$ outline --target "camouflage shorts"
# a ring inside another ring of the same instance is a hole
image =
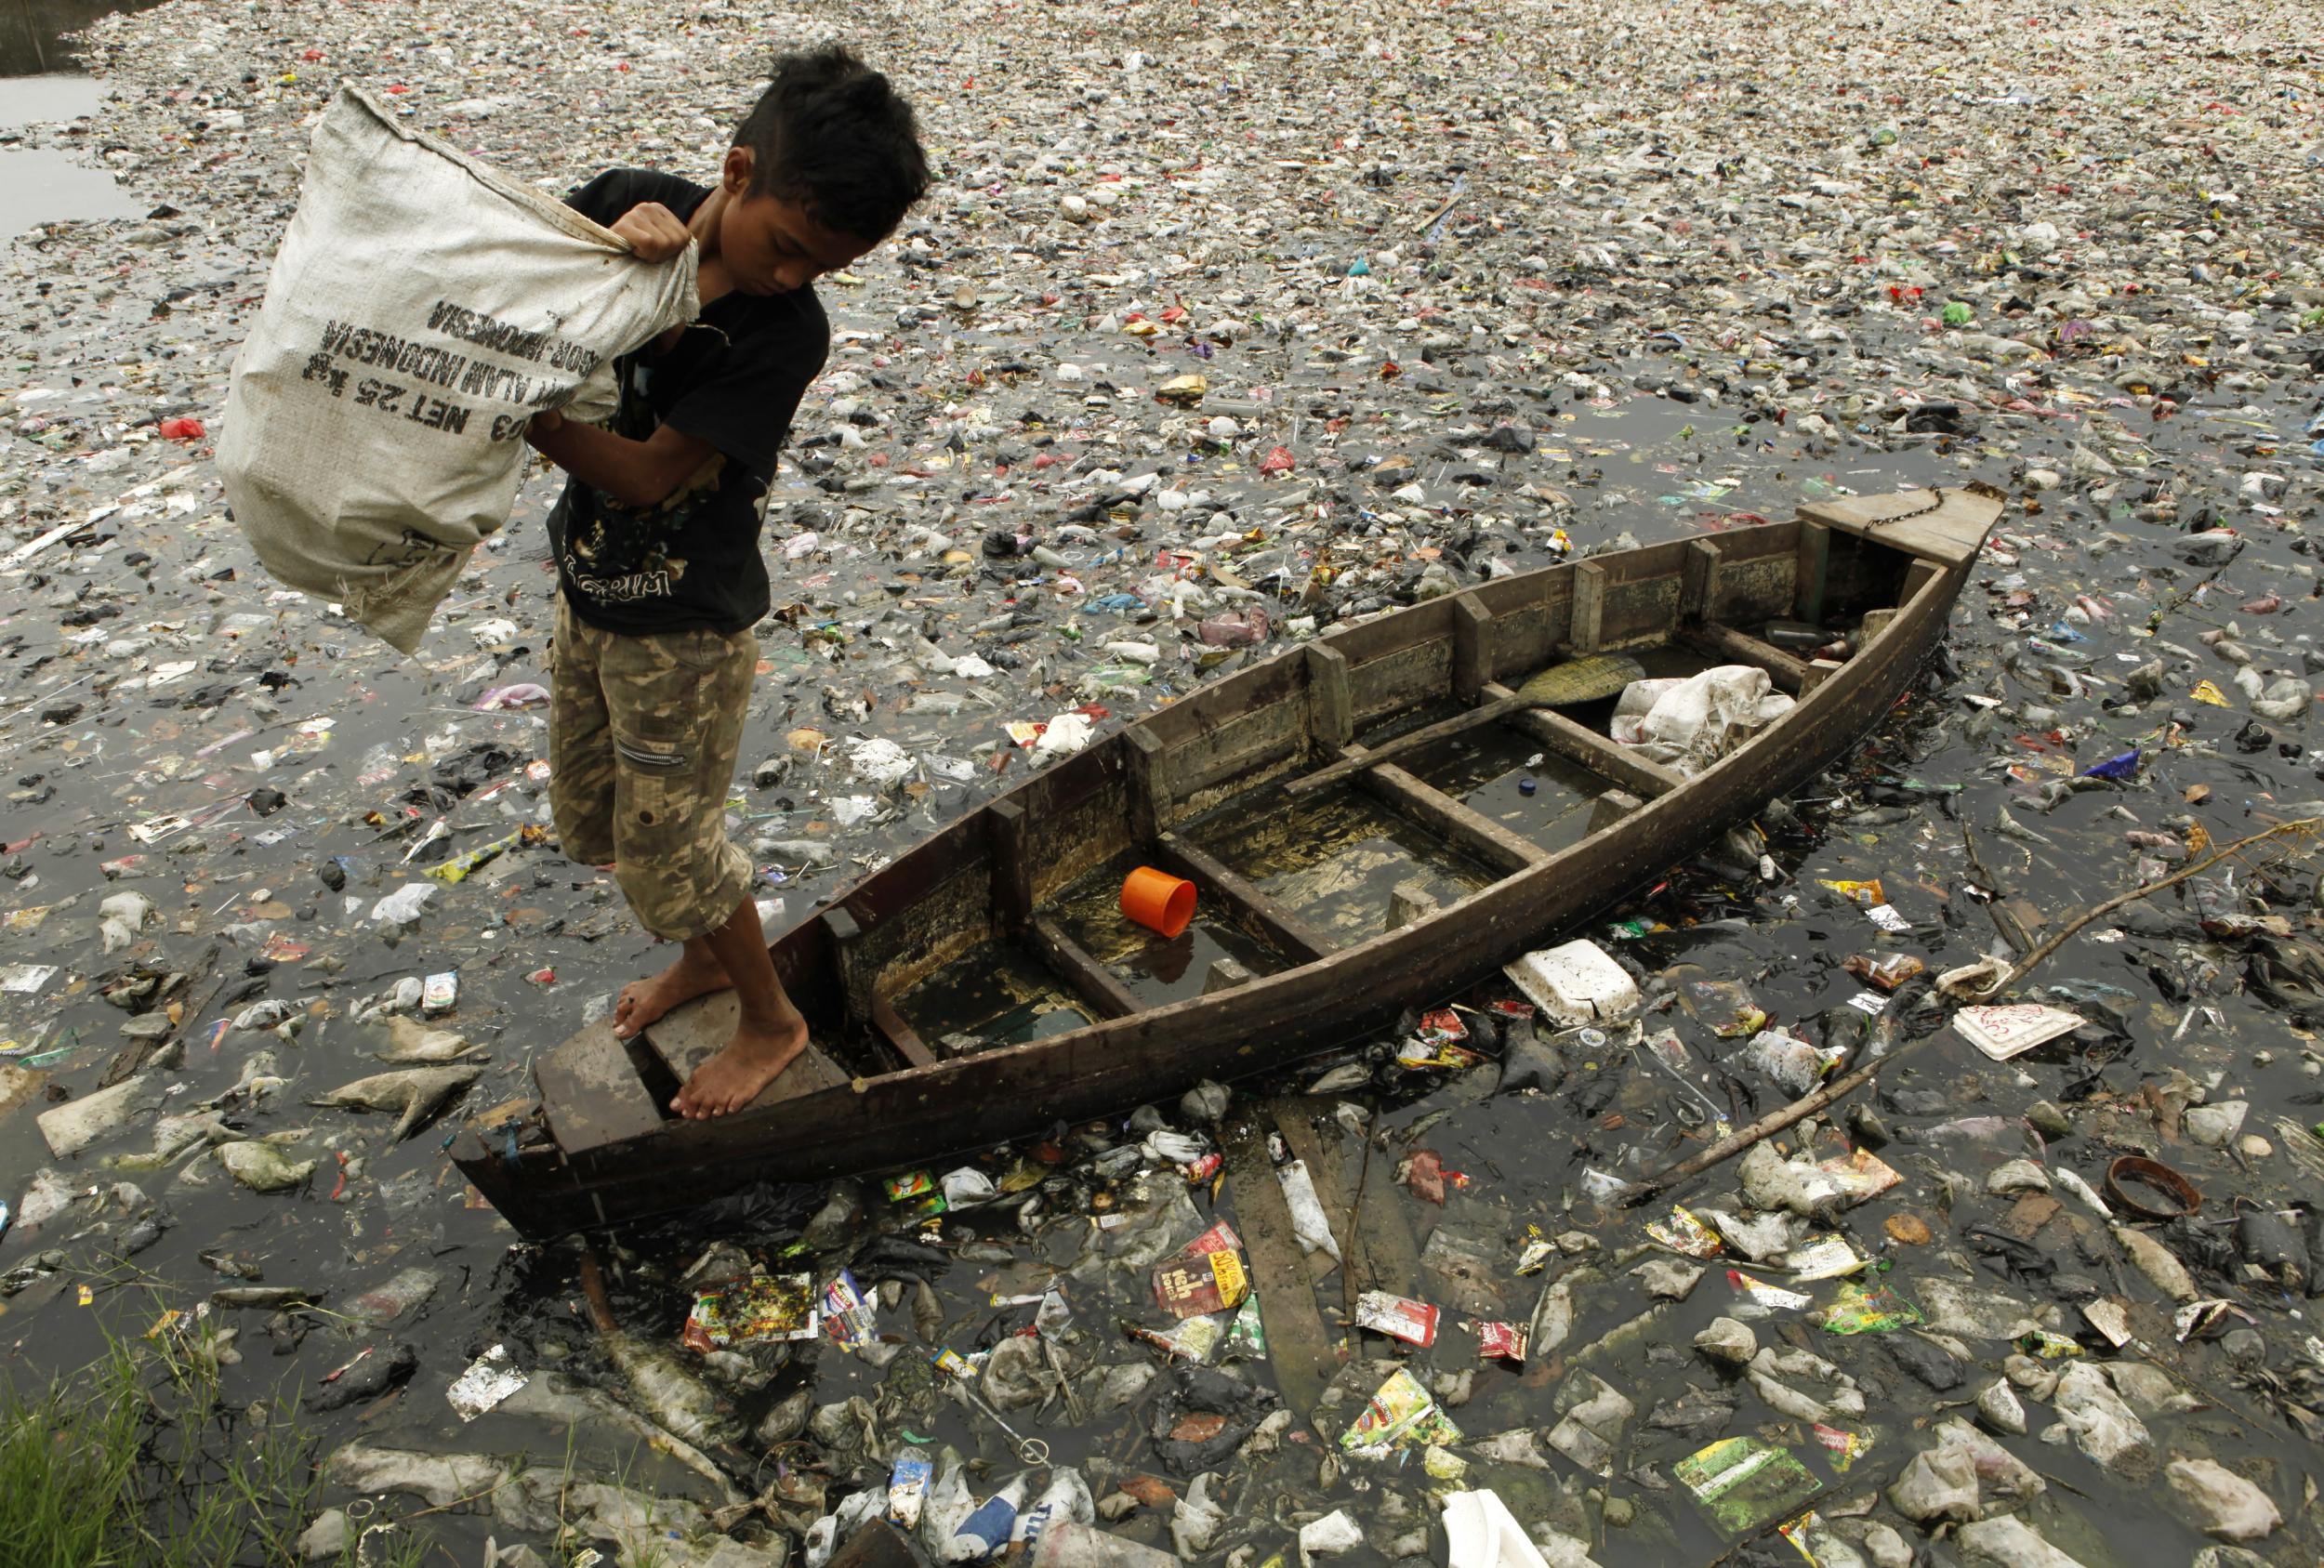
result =
[[[723,820],[757,661],[753,635],[694,631],[655,636],[627,636],[595,628],[577,617],[560,596],[551,656],[550,797],[555,825],[568,858],[599,866],[611,862],[617,883],[641,925],[657,937],[679,941],[699,937],[724,925],[752,887],[750,859],[725,835]]]

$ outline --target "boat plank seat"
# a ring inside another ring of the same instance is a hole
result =
[[[1402,815],[1428,826],[1470,853],[1504,873],[1522,871],[1552,858],[1549,850],[1427,784],[1393,763],[1371,765],[1359,773],[1360,785]]]
[[[665,1118],[609,1018],[589,1024],[535,1061],[534,1071],[543,1110],[551,1135],[568,1154],[578,1153],[651,1133],[662,1127]]]
[[[875,995],[871,1002],[869,1021],[875,1030],[897,1053],[908,1067],[934,1066],[937,1060],[916,1032],[897,1012],[887,997]]]
[[[1797,697],[1809,687],[1808,662],[1730,626],[1708,622],[1681,630],[1680,639],[1707,653],[1730,662],[1765,670],[1776,688]]]
[[[1802,505],[1801,519],[1842,528],[1884,545],[1951,566],[1974,559],[1995,515],[1992,502],[1970,489],[1948,487],[1934,510],[1924,511],[1933,496],[1926,491],[1835,498]]]
[[[686,1003],[641,1031],[650,1047],[681,1086],[694,1071],[732,1039],[739,1019],[741,1003],[733,991],[726,990]],[[785,1100],[851,1083],[851,1075],[812,1041],[803,1054],[762,1090],[747,1109],[762,1110]]]
[[[1641,798],[1650,800],[1677,789],[1687,781],[1671,770],[1626,748],[1554,710],[1525,707],[1509,721],[1554,753],[1594,772]],[[1509,692],[1507,688],[1492,682],[1485,690],[1489,698]]]
[[[1287,955],[1307,962],[1328,955],[1337,945],[1196,844],[1167,831],[1159,836],[1155,849],[1164,869],[1195,883],[1199,891],[1226,904],[1229,912]]]
[[[1027,925],[1025,936],[1033,949],[1066,986],[1103,1016],[1112,1018],[1124,1017],[1143,1009],[1143,1006],[1122,982],[1071,938],[1052,917],[1038,915]]]
[[[1340,758],[1288,783],[1285,792],[1294,799],[1343,781],[1359,771],[1435,746],[1475,729],[1502,720],[1528,705],[1512,692],[1439,722],[1417,729],[1368,747],[1343,746]]]

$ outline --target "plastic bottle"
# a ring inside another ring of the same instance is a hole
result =
[[[1027,1489],[1027,1477],[1021,1472],[985,1501],[978,1505],[956,1531],[944,1557],[948,1562],[979,1561],[1006,1548]]]

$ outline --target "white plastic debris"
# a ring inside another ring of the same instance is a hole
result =
[[[1589,940],[1577,940],[1554,948],[1528,953],[1503,970],[1513,984],[1562,1027],[1572,1027],[1618,1021],[1640,1007],[1642,999],[1634,982],[1608,954]]]
[[[530,1377],[515,1368],[506,1344],[495,1344],[473,1362],[453,1382],[447,1391],[447,1400],[463,1422],[469,1422],[491,1410],[526,1385]]]
[[[406,884],[375,903],[369,917],[375,923],[407,927],[418,921],[427,903],[439,889],[439,883],[418,881]]]
[[[103,951],[110,955],[130,946],[152,916],[153,908],[152,901],[139,892],[126,891],[108,896],[99,906],[99,924]]]
[[[1498,1495],[1487,1488],[1449,1494],[1444,1500],[1443,1522],[1448,1540],[1447,1568],[1550,1568],[1548,1563]]]
[[[875,788],[885,789],[902,782],[915,771],[916,763],[912,755],[894,742],[884,738],[852,739],[846,746],[848,763],[857,778]]]
[[[1323,1252],[1336,1261],[1341,1260],[1340,1249],[1330,1230],[1328,1220],[1304,1161],[1295,1160],[1276,1170],[1291,1217],[1295,1236],[1306,1252]]]
[[[1033,760],[1038,766],[1078,752],[1089,744],[1092,731],[1091,720],[1086,716],[1076,712],[1065,712],[1052,717],[1032,747]]]
[[[1355,1549],[1365,1544],[1361,1528],[1344,1509],[1336,1509],[1331,1513],[1300,1527],[1298,1541],[1302,1568],[1308,1568],[1318,1556],[1337,1554]]]

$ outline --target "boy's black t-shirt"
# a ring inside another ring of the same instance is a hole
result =
[[[822,372],[829,349],[828,321],[811,285],[776,296],[731,292],[707,305],[667,352],[655,354],[650,345],[614,362],[620,405],[609,428],[616,434],[642,441],[663,423],[713,445],[713,456],[658,506],[634,509],[571,475],[548,523],[561,590],[581,620],[606,630],[636,636],[705,629],[729,633],[748,628],[768,613],[771,585],[759,546],[765,502],[780,449],[805,389]],[[641,202],[657,202],[686,221],[710,191],[682,178],[646,170],[616,169],[602,174],[566,197],[569,206],[607,226]]]

